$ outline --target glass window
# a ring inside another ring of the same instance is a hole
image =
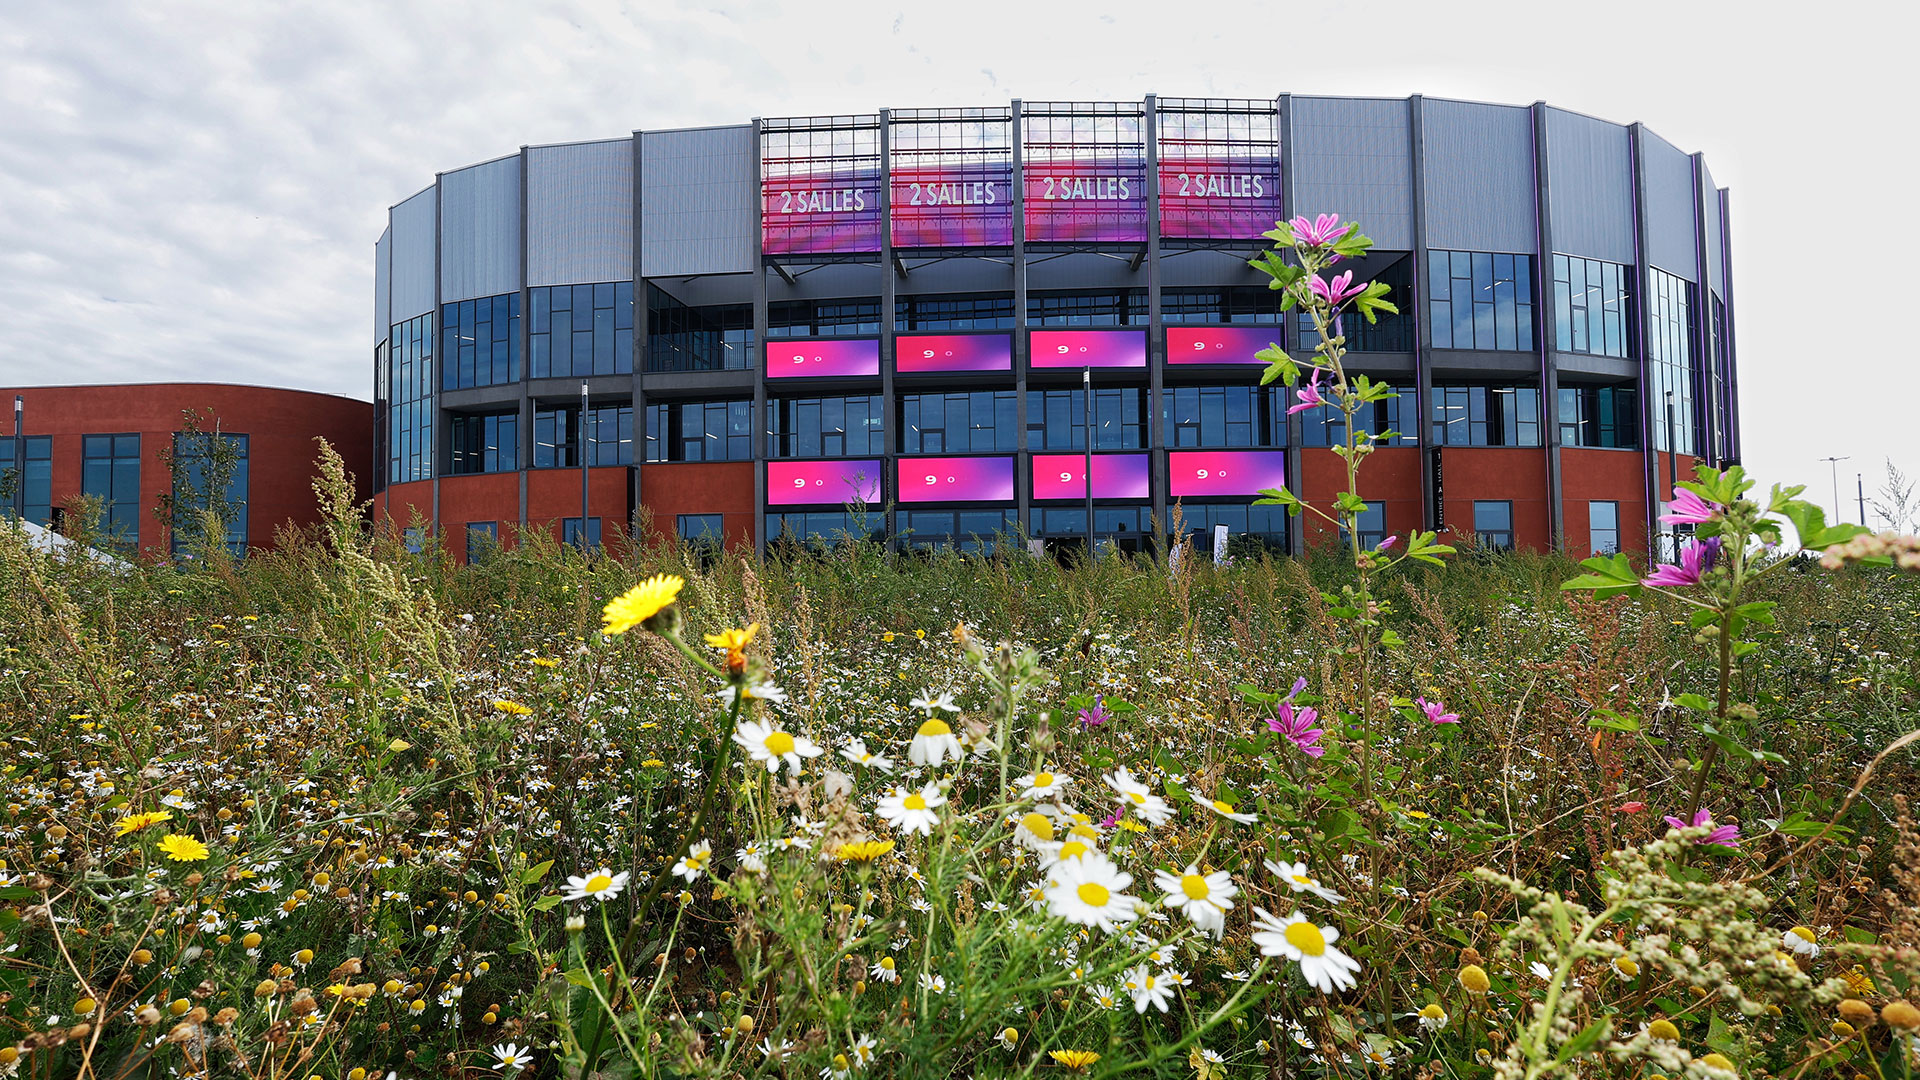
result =
[[[448,418],[450,446],[450,473],[456,475],[513,471],[518,468],[518,412],[474,415],[455,415]]]
[[[433,427],[434,409],[433,398],[434,334],[433,319],[429,313],[391,327],[391,352],[386,370],[387,436],[387,478],[390,484],[432,479],[434,435]]]
[[[1162,289],[1161,316],[1164,324],[1217,325],[1221,324],[1278,325],[1284,321],[1279,304],[1283,293],[1261,286],[1228,286],[1201,288],[1178,287]]]
[[[1162,397],[1167,445],[1176,448],[1286,446],[1286,415],[1276,388],[1242,385],[1229,386],[1181,386],[1164,388]],[[1030,404],[1029,421],[1033,415]]]
[[[1012,294],[934,294],[930,295],[901,297],[896,301],[895,328],[900,332],[956,331],[1010,329],[1015,325]]]
[[[1011,390],[900,395],[900,453],[907,454],[1009,452],[1017,448],[1017,395]]]
[[[772,339],[872,335],[880,333],[880,301],[878,296],[827,300],[792,300],[772,302],[768,305],[768,337]]]
[[[1512,501],[1486,501],[1476,500],[1473,504],[1474,530],[1482,547],[1494,550],[1511,550],[1514,544]]]
[[[1526,254],[1430,251],[1428,293],[1430,327],[1435,348],[1528,351],[1533,349],[1533,308],[1532,257]]]
[[[1028,390],[1027,413],[1028,448],[1034,450],[1084,450],[1086,446],[1086,416],[1084,391],[1080,389]],[[1110,387],[1094,389],[1094,448],[1100,450],[1137,449],[1145,446],[1145,408],[1148,392],[1139,387]]]
[[[1150,322],[1146,289],[1122,289],[1118,290],[1069,290],[1029,292],[1028,325],[1034,327],[1061,327],[1146,325]]]
[[[676,537],[688,545],[717,550],[724,546],[723,514],[712,513],[708,514],[682,514],[676,516]]]
[[[1612,554],[1619,551],[1619,526],[1618,503],[1613,501],[1590,501],[1589,506],[1589,545],[1592,553],[1596,555]]]
[[[1370,550],[1378,546],[1386,537],[1385,515],[1384,504],[1368,500],[1367,508],[1358,514],[1359,536],[1359,546],[1365,550]],[[1347,530],[1344,525],[1340,529],[1343,539],[1346,535]]]
[[[618,374],[631,373],[634,316],[632,281],[540,287],[530,290],[529,369],[532,378]]]
[[[519,292],[452,303],[442,307],[441,338],[447,356],[442,375],[445,390],[516,382],[520,379],[520,337],[521,301]]]
[[[991,554],[998,537],[1012,529],[1016,520],[1016,511],[1008,509],[971,510],[935,510],[897,511],[896,523],[906,547],[929,550],[951,548],[966,552]]]
[[[1410,411],[1417,391],[1410,384],[1392,387],[1395,395],[1380,401],[1362,403],[1354,416],[1359,431],[1377,436],[1398,432],[1397,438],[1376,440],[1375,446],[1414,445],[1415,436],[1403,423],[1403,402]],[[1303,446],[1318,447],[1344,446],[1346,442],[1345,414],[1336,408],[1328,406],[1301,413]]]
[[[1151,530],[1151,508],[1143,505],[1125,506],[1097,506],[1093,509],[1095,525],[1100,538],[1115,538],[1123,541],[1123,547],[1137,547],[1137,544],[1125,544],[1126,539],[1137,540]],[[1074,537],[1084,541],[1086,533],[1086,511],[1084,507],[1035,507],[1032,512],[1033,524],[1032,535],[1045,538]]]
[[[232,554],[245,556],[248,544],[249,435],[241,434],[175,433],[173,447],[174,454],[172,518],[170,531],[172,552],[177,556],[200,531],[198,515],[209,508],[220,515],[225,528],[224,543]],[[211,488],[224,475],[223,492],[216,498]],[[218,437],[224,444],[224,450],[215,454],[212,440]]]
[[[689,306],[655,285],[648,284],[648,353],[646,363],[648,371],[749,370],[753,365],[754,341],[752,306],[748,304]]]
[[[568,546],[577,547],[584,551],[595,552],[601,549],[602,537],[600,516],[588,517],[583,531],[582,526],[582,519],[577,517],[563,518],[563,543]]]
[[[1432,388],[1431,445],[1532,447],[1540,445],[1540,404],[1538,388],[1526,386],[1437,385]]]
[[[1696,392],[1691,351],[1694,328],[1693,284],[1656,268],[1649,271],[1648,328],[1650,411],[1653,449],[1665,452],[1671,443],[1677,453],[1694,454],[1699,449],[1695,438]]]
[[[478,564],[495,552],[499,547],[498,522],[467,522],[465,530],[465,561],[470,565]]]
[[[1412,352],[1414,332],[1411,272],[1414,259],[1407,257],[1398,260],[1382,269],[1374,279],[1388,285],[1390,290],[1385,298],[1399,308],[1399,314],[1379,313],[1377,321],[1370,323],[1362,315],[1350,314],[1341,317],[1335,330],[1346,337],[1346,347],[1351,352]],[[1295,342],[1304,358],[1310,355],[1320,339],[1310,312],[1295,309]]]
[[[883,445],[883,404],[880,395],[772,399],[768,403],[768,458],[846,457],[881,454]]]
[[[628,465],[633,463],[633,409],[629,406],[589,407],[584,441],[589,465],[596,466]],[[534,424],[534,468],[577,467],[581,464],[580,408],[536,409]]]
[[[1632,449],[1639,448],[1638,392],[1631,386],[1561,386],[1558,392],[1558,420],[1562,446]]]
[[[124,548],[137,546],[139,538],[140,510],[140,436],[136,434],[86,435],[83,439],[82,493],[99,499],[103,506],[100,527],[108,542]]]
[[[647,405],[646,461],[694,461],[747,460],[752,457],[749,419],[752,401],[730,401],[662,403]]]
[[[857,517],[851,513],[843,511],[807,511],[767,512],[766,527],[774,542],[788,544],[816,544],[836,542],[847,537],[876,540],[883,536],[884,516],[874,512]]]
[[[1181,533],[1193,543],[1197,553],[1205,554],[1211,551],[1211,536],[1215,526],[1223,524],[1228,527],[1230,543],[1235,536],[1250,537],[1260,547],[1276,553],[1287,552],[1289,522],[1283,506],[1179,501],[1177,516]]]
[[[24,436],[24,463],[15,456],[21,452],[11,436],[0,437],[0,476],[4,476],[5,482],[0,484],[0,514],[10,514],[14,511],[16,493],[21,494],[25,520],[46,527],[52,526],[51,474],[52,436]],[[25,470],[23,479],[19,470]]]
[[[1627,286],[1631,276],[1626,266],[1561,254],[1554,254],[1555,333],[1557,350],[1626,358],[1632,355],[1627,326]]]

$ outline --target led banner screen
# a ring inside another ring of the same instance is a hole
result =
[[[907,167],[896,164],[891,175],[892,243],[901,248],[1009,246],[1013,239],[1012,196],[1012,170],[1010,162],[924,167]]]
[[[1286,487],[1285,451],[1265,451],[1174,451],[1169,453],[1169,493],[1171,497],[1241,496],[1254,495],[1263,490]]]
[[[1148,455],[1143,454],[1096,454],[1093,458],[1093,498],[1098,499],[1146,499],[1150,497]],[[1032,495],[1035,500],[1084,499],[1087,494],[1085,482],[1086,460],[1085,455],[1062,454],[1058,455],[1035,455],[1032,460]]]
[[[761,127],[763,252],[770,255],[878,252],[882,245],[884,218],[882,207],[883,168],[879,153],[880,136],[878,115],[763,119]]]
[[[879,374],[879,342],[872,339],[797,339],[770,341],[765,344],[767,378],[841,376],[874,376]]]
[[[991,372],[1012,370],[1011,337],[1005,334],[962,334],[958,335],[901,335],[895,338],[896,372],[904,374],[943,372]]]
[[[1167,363],[1172,364],[1248,364],[1264,366],[1266,362],[1256,358],[1256,353],[1277,341],[1281,332],[1279,326],[1241,327],[1192,327],[1170,326],[1167,330]]]
[[[770,461],[767,465],[767,501],[769,505],[842,504],[851,501],[878,503],[881,496],[881,462],[878,458],[841,461]]]
[[[1130,157],[1122,159],[1029,161],[1024,165],[1025,225],[1027,242],[1143,242],[1147,239],[1148,217],[1145,157]]]
[[[1145,330],[1035,330],[1030,332],[1030,366],[1034,368],[1145,368],[1147,355]]]
[[[1160,235],[1173,238],[1254,239],[1273,227],[1280,214],[1279,162],[1275,159],[1166,158],[1164,146],[1159,166]]]
[[[1003,502],[1014,500],[1014,463],[1012,457],[935,457],[931,458],[902,458],[898,464],[898,498],[901,503],[965,502]]]

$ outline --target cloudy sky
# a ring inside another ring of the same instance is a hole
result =
[[[1849,516],[1853,472],[1866,471],[1870,498],[1885,459],[1920,473],[1920,451],[1893,412],[1846,405],[1849,400],[1912,400],[1919,387],[1907,293],[1891,270],[1920,251],[1912,119],[1904,111],[1916,6],[1883,2],[1847,8],[1849,19],[1818,19],[1783,4],[1398,2],[1326,4],[720,2],[482,4],[336,0],[325,4],[78,0],[4,6],[0,23],[0,384],[204,380],[286,385],[369,398],[372,250],[390,204],[431,183],[434,173],[538,143],[625,135],[629,130],[739,122],[752,117],[1046,99],[1131,99],[1144,95],[1257,97],[1278,92],[1444,96],[1524,104],[1538,99],[1620,122],[1641,120],[1686,151],[1705,151],[1717,182],[1732,189],[1737,329],[1749,467],[1831,499],[1827,455],[1840,455]]]

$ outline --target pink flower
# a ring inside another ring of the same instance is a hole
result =
[[[1339,214],[1320,214],[1315,221],[1311,222],[1304,216],[1298,216],[1289,223],[1297,241],[1311,246],[1322,246],[1343,236],[1352,226],[1341,226]]]
[[[1705,844],[1738,847],[1740,842],[1739,826],[1735,825],[1716,826],[1701,842]],[[1709,809],[1702,808],[1695,813],[1690,827],[1709,827],[1714,826]],[[1668,815],[1663,819],[1674,828],[1681,829],[1689,827],[1688,823],[1675,816]]]
[[[1282,734],[1300,751],[1311,757],[1318,758],[1325,754],[1325,748],[1317,745],[1324,731],[1314,727],[1318,715],[1314,708],[1305,706],[1297,708],[1289,701],[1283,701],[1277,706],[1274,716],[1268,720],[1267,725],[1272,731]]]
[[[1641,579],[1641,584],[1647,586],[1681,587],[1699,584],[1703,575],[1714,567],[1723,544],[1719,537],[1690,541],[1681,549],[1679,565],[1661,564],[1651,576]]]
[[[1443,704],[1435,702],[1428,702],[1424,697],[1416,698],[1416,703],[1423,711],[1430,722],[1435,725],[1442,724],[1457,723],[1461,720],[1459,714],[1446,712]]]
[[[1365,291],[1365,284],[1351,285],[1353,271],[1346,271],[1333,278],[1331,283],[1324,281],[1317,275],[1308,275],[1308,285],[1311,291],[1331,307],[1336,307],[1344,301]]]
[[[1689,489],[1677,489],[1669,506],[1669,511],[1658,518],[1661,523],[1674,524],[1698,524],[1708,522],[1724,511],[1724,507],[1706,501]]]
[[[1375,550],[1380,551],[1386,551],[1394,546],[1398,541],[1397,535],[1389,535],[1378,543]]]
[[[1628,801],[1615,808],[1615,813],[1626,814],[1638,814],[1646,809],[1647,803],[1640,801]]]
[[[1092,708],[1080,710],[1075,719],[1082,724],[1084,730],[1103,725],[1111,718],[1112,714],[1104,708],[1103,695],[1096,693]]]
[[[1316,366],[1313,370],[1311,378],[1294,394],[1300,403],[1287,409],[1290,415],[1323,405],[1328,404],[1321,392],[1321,383],[1322,369]]]
[[[1123,815],[1125,807],[1124,805],[1117,808],[1106,818],[1099,822],[1100,828],[1110,828],[1117,824]]]

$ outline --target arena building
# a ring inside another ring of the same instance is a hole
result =
[[[1313,342],[1248,264],[1275,219],[1330,212],[1358,221],[1377,245],[1356,274],[1389,282],[1401,316],[1347,327],[1353,369],[1393,383],[1400,396],[1362,418],[1372,431],[1399,434],[1365,466],[1366,540],[1431,527],[1492,546],[1647,551],[1674,472],[1740,458],[1726,194],[1704,162],[1650,132],[1549,106],[1287,95],[1257,100],[1154,98],[787,118],[536,147],[450,172],[394,207],[375,249],[376,512],[399,522],[433,521],[470,544],[532,526],[597,543],[604,522],[735,544],[866,531],[909,545],[977,545],[1000,533],[1085,543],[1090,470],[1094,534],[1131,547],[1178,511],[1188,527],[1225,526],[1291,552],[1324,538],[1253,499],[1281,483],[1311,500],[1329,500],[1342,476],[1332,410],[1288,416],[1284,390],[1259,387],[1256,351],[1276,341],[1304,356]]]

